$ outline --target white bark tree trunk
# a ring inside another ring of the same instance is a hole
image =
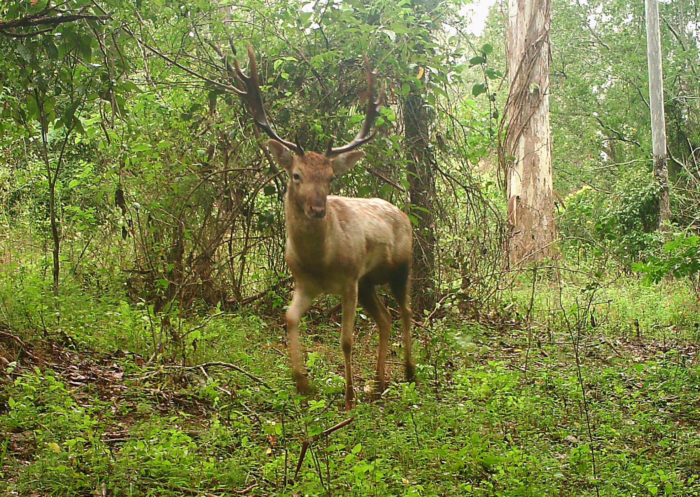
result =
[[[511,83],[507,106],[508,124],[506,139],[506,150],[509,157],[506,178],[508,205],[508,219],[512,232],[509,245],[509,257],[511,264],[516,265],[523,262],[540,260],[554,253],[553,246],[556,236],[552,179],[552,149],[549,118],[550,4],[550,0],[509,0],[509,18],[507,38],[507,57]]]
[[[663,93],[663,77],[661,53],[658,6],[657,0],[646,0],[645,4],[649,84],[653,154],[654,164],[654,177],[659,189],[659,230],[667,230],[667,223],[670,219],[670,205],[667,164],[665,124]]]

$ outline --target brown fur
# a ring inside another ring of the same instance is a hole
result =
[[[406,376],[411,381],[415,378],[411,347],[411,311],[409,303],[409,284],[412,254],[412,233],[410,220],[401,210],[380,199],[364,199],[329,196],[331,180],[343,174],[362,158],[363,152],[350,151],[331,159],[311,151],[298,157],[278,141],[270,140],[268,146],[279,164],[287,170],[290,178],[285,202],[287,236],[286,259],[295,281],[295,293],[286,314],[286,322],[293,375],[299,392],[308,392],[310,388],[304,365],[298,330],[299,321],[318,294],[336,294],[342,297],[342,325],[341,344],[345,358],[346,408],[354,406],[354,394],[352,370],[352,347],[356,308],[359,301],[377,324],[380,336],[377,357],[375,395],[380,395],[385,388],[385,367],[391,324],[390,314],[376,293],[375,285],[388,283],[400,307],[405,355]]]

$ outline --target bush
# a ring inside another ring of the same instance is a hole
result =
[[[633,269],[644,275],[644,281],[648,283],[660,281],[667,276],[672,275],[677,278],[686,277],[696,278],[700,270],[700,237],[683,233],[677,233],[672,240],[664,244],[660,255],[651,255],[647,261],[633,264]]]
[[[657,230],[658,222],[658,189],[651,174],[644,170],[628,172],[615,184],[611,193],[596,191],[587,186],[570,195],[567,202],[567,209],[559,220],[559,227],[565,238],[564,247],[576,250],[582,246],[595,255],[609,254],[626,266],[638,261],[646,259],[653,254],[660,241]]]

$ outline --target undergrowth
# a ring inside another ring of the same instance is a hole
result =
[[[443,309],[415,331],[419,363],[417,385],[402,382],[400,340],[393,336],[390,386],[380,401],[370,402],[365,392],[373,375],[376,333],[360,313],[354,366],[361,403],[349,414],[343,410],[344,385],[337,316],[312,310],[304,326],[308,368],[319,393],[308,399],[295,395],[290,379],[280,315],[265,319],[242,311],[171,317],[167,324],[146,305],[133,304],[113,291],[96,297],[67,284],[57,300],[34,271],[6,273],[0,281],[3,367],[0,376],[0,477],[5,483],[0,494],[80,496],[281,495],[428,496],[657,495],[700,496],[700,367],[698,363],[698,303],[691,287],[680,279],[649,286],[625,276],[605,282],[574,273],[562,276],[561,294],[548,271],[528,271],[519,278],[498,312],[484,310],[470,319],[447,300]],[[174,329],[182,339],[179,348],[168,345]],[[302,460],[304,442],[310,447]]]

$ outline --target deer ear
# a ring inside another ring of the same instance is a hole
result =
[[[288,171],[290,170],[293,162],[293,158],[292,153],[287,147],[278,141],[273,139],[267,141],[267,146],[270,151],[278,164]]]
[[[338,177],[345,173],[355,165],[360,159],[364,157],[364,152],[355,150],[341,154],[331,160],[331,164],[335,174]]]

